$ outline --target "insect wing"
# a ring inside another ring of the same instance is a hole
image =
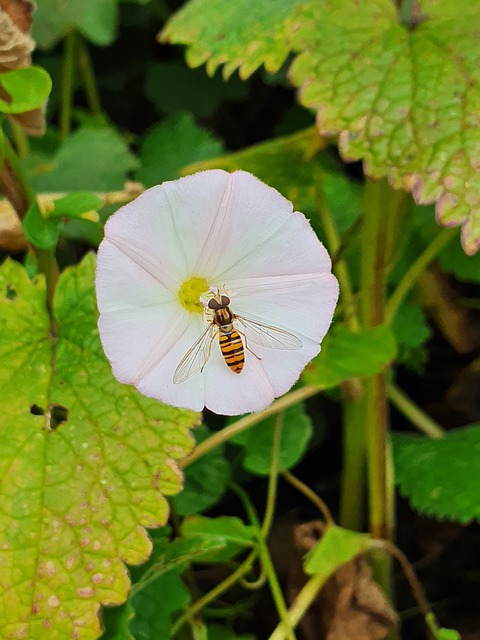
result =
[[[247,340],[267,348],[276,349],[284,349],[291,350],[301,348],[303,345],[299,338],[292,334],[282,329],[249,319],[240,316],[236,316],[236,320],[241,324]]]
[[[187,352],[180,362],[175,371],[173,377],[173,383],[178,384],[183,382],[202,369],[210,357],[213,340],[215,339],[217,331],[216,325],[210,324]]]

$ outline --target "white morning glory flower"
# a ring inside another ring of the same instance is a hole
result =
[[[205,406],[218,414],[233,415],[262,410],[292,386],[305,366],[320,351],[320,343],[330,325],[338,296],[338,284],[331,272],[330,258],[302,213],[294,212],[292,204],[275,190],[248,173],[212,170],[199,173],[149,189],[110,218],[105,226],[105,237],[99,248],[96,280],[100,336],[117,380],[136,386],[141,393],[175,406],[201,410]]]

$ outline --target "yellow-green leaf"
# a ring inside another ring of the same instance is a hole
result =
[[[301,89],[301,103],[318,111],[318,128],[322,135],[339,135],[340,151],[345,159],[364,160],[366,173],[376,179],[387,175],[394,188],[411,189],[417,201],[422,204],[436,202],[437,219],[446,226],[462,225],[462,240],[465,251],[472,255],[480,246],[480,57],[478,43],[478,26],[480,22],[480,4],[469,0],[460,0],[453,5],[449,0],[423,0],[413,5],[419,10],[408,25],[400,24],[394,4],[391,0],[371,0],[359,3],[355,0],[308,0],[290,23],[295,49],[301,54],[295,59],[290,72],[290,80]]]
[[[94,259],[91,254],[78,266],[63,273],[58,282],[54,304],[55,323],[52,327],[46,309],[44,280],[29,280],[22,266],[9,260],[0,268],[0,387],[2,405],[9,410],[0,414],[0,475],[2,482],[0,506],[0,638],[93,640],[101,635],[99,604],[121,604],[127,597],[129,579],[124,563],[135,564],[146,561],[152,545],[144,528],[163,525],[169,513],[165,497],[181,490],[182,476],[175,461],[188,453],[192,442],[188,429],[196,418],[192,412],[172,408],[140,396],[133,388],[116,383],[101,348],[96,327],[96,307],[93,287]]]
[[[288,24],[287,19],[304,0],[273,0],[252,2],[248,0],[237,0],[230,2],[223,0],[192,0],[171,18],[161,35],[161,39],[170,43],[188,45],[186,57],[190,66],[195,67],[206,62],[208,73],[212,76],[217,67],[224,64],[223,73],[227,79],[238,67],[241,78],[248,78],[262,63],[269,72],[276,72],[283,64],[290,50],[288,42]]]

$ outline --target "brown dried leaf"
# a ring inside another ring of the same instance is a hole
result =
[[[1,6],[2,4],[6,4],[4,0],[0,0],[0,67],[0,71],[5,71],[28,66],[31,64],[31,53],[34,48],[35,44],[32,38],[17,25],[12,17]]]
[[[307,640],[383,640],[398,625],[398,617],[381,590],[372,578],[370,567],[363,558],[359,557],[342,566],[326,583],[301,622],[302,630]],[[313,548],[323,534],[325,526],[321,521],[315,521],[294,527],[294,538],[297,548],[301,555]],[[289,577],[289,595],[292,601],[307,581],[299,559],[298,563],[292,564]]]
[[[0,9],[7,14],[18,29],[24,33],[29,32],[32,24],[32,16],[34,8],[33,0],[0,0]]]
[[[21,223],[11,204],[6,200],[2,200],[0,203],[0,250],[9,251],[20,251],[25,249],[28,244],[24,235]]]

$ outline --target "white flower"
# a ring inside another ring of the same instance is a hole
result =
[[[106,224],[105,237],[99,248],[96,280],[100,334],[105,352],[119,381],[135,385],[141,393],[175,406],[201,410],[205,406],[217,413],[231,415],[262,410],[292,386],[305,366],[320,351],[320,343],[331,322],[338,295],[338,284],[331,272],[331,260],[302,213],[293,212],[292,203],[249,173],[238,171],[230,174],[220,170],[202,172],[149,189],[110,218]],[[269,337],[270,329],[264,328],[266,339],[261,338],[242,320],[233,319],[233,327],[239,330],[245,363],[239,374],[231,370],[222,355],[218,338],[226,332],[212,322],[214,310],[204,313],[200,298],[207,296],[211,285],[230,297],[228,310],[238,316],[283,330]],[[207,328],[203,352],[189,356],[190,376],[178,375],[178,365]],[[264,346],[260,343],[273,343],[277,335],[288,335],[283,344]]]

